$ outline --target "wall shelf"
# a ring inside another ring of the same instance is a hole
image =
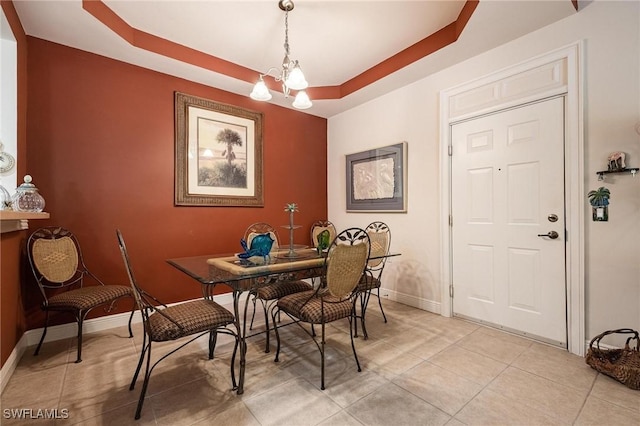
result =
[[[50,214],[46,212],[22,212],[10,210],[0,210],[0,220],[4,221],[5,220],[18,220],[41,219],[46,219],[50,218]]]
[[[46,212],[23,212],[8,210],[0,210],[0,233],[4,233],[24,230],[28,229],[28,221],[36,219],[50,219],[50,214]]]
[[[600,171],[596,172],[599,181],[604,181],[605,177],[605,175],[609,174],[613,174],[630,173],[633,177],[637,174],[640,169],[638,168],[624,168],[626,169]]]

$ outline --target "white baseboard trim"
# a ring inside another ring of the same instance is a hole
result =
[[[441,306],[440,302],[433,301],[407,294],[398,292],[397,291],[381,287],[380,290],[380,294],[381,298],[391,300],[410,306],[430,312],[437,314],[441,314]]]
[[[3,392],[8,382],[16,368],[19,362],[27,347],[25,335],[23,335],[16,345],[12,351],[10,355],[0,370],[0,394]]]
[[[28,347],[37,345],[41,336],[43,331],[43,327],[26,331],[15,346],[9,357],[0,370],[0,394],[3,391],[23,355]],[[83,335],[89,334],[127,325],[129,320],[130,312],[126,312],[87,320],[83,324]],[[48,327],[47,334],[45,338],[45,342],[55,341],[77,336],[77,322]],[[232,306],[233,300],[231,292],[215,296],[216,302],[224,306],[228,307]],[[140,313],[135,312],[132,322],[133,324],[142,322]],[[172,306],[188,301],[175,303],[167,305]]]

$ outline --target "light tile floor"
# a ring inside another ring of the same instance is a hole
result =
[[[142,339],[142,325],[135,326],[133,339],[128,339],[125,327],[86,336],[82,363],[75,365],[75,339],[46,343],[38,357],[25,353],[2,395],[2,424],[119,425],[374,425],[640,425],[640,394],[593,370],[580,358],[565,351],[461,320],[446,318],[386,300],[382,302],[390,322],[384,323],[373,299],[368,314],[369,340],[357,338],[356,345],[363,372],[357,372],[350,345],[347,320],[328,326],[326,391],[320,390],[320,366],[318,349],[304,332],[293,324],[282,329],[283,346],[279,363],[273,363],[274,353],[264,354],[264,335],[252,337],[248,342],[245,394],[239,396],[230,390],[229,363],[232,345],[227,336],[220,336],[214,361],[207,360],[206,341],[196,341],[160,363],[153,373],[140,421],[133,420],[141,382],[132,392],[127,389],[137,362]],[[16,408],[68,410],[68,419],[25,421],[5,418],[5,410]],[[156,359],[177,343],[154,344],[153,353]]]

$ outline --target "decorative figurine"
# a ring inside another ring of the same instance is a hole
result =
[[[607,167],[609,171],[614,171],[623,170],[626,168],[625,159],[626,153],[617,151],[619,152],[614,152],[609,155],[607,159],[608,163]]]
[[[242,259],[248,259],[255,256],[259,256],[263,257],[264,262],[267,263],[267,258],[271,259],[270,258],[270,253],[272,246],[275,241],[269,233],[266,233],[257,235],[251,240],[251,244],[250,249],[247,245],[246,241],[242,238],[240,241],[242,248],[246,251],[243,253],[239,253],[237,256]]]
[[[331,242],[330,239],[330,234],[329,230],[326,229],[324,230],[318,234],[317,239],[317,250],[319,255],[325,250],[328,248]]]

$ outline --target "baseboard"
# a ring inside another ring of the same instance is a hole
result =
[[[381,298],[391,300],[410,306],[423,310],[437,314],[441,314],[441,307],[440,302],[433,301],[399,292],[382,287],[380,289],[380,294]]]
[[[44,328],[39,328],[26,331],[15,346],[9,357],[0,370],[0,393],[3,391],[19,362],[22,356],[28,347],[37,345],[42,334]],[[127,325],[129,320],[130,312],[115,314],[87,320],[83,323],[83,333],[84,335],[106,330]],[[77,336],[77,323],[70,323],[48,327],[45,342],[55,341]],[[231,292],[215,296],[216,302],[229,308],[232,306],[233,300]],[[140,323],[142,319],[140,313],[136,312],[131,323]],[[170,304],[167,306],[173,306],[187,301]]]
[[[16,345],[12,351],[10,355],[0,370],[0,394],[3,392],[8,382],[16,368],[19,362],[27,347],[25,334],[23,335]]]

